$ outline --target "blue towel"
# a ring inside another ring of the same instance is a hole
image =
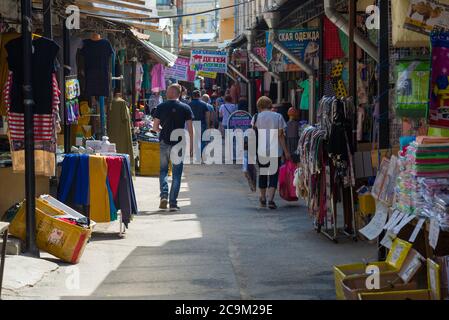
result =
[[[75,200],[75,204],[80,205],[90,205],[89,192],[89,155],[81,154],[79,157],[79,165],[77,173],[76,186]]]
[[[58,200],[65,203],[68,199],[74,180],[75,174],[77,172],[79,161],[79,156],[72,154],[67,154],[64,158],[62,165],[62,170],[59,183],[58,190]]]

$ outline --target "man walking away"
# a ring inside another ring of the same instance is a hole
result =
[[[205,102],[207,105],[210,113],[209,124],[209,128],[213,128],[215,127],[216,117],[217,119],[216,114],[214,106],[211,103],[211,99],[209,95],[208,94],[204,94],[201,98],[201,100]]]
[[[160,133],[160,194],[161,200],[159,209],[167,209],[167,204],[169,201],[170,211],[180,211],[176,201],[179,193],[183,168],[183,162],[178,163],[179,159],[171,159],[171,150],[173,146],[181,142],[181,138],[177,141],[171,141],[170,137],[173,131],[177,129],[183,129],[187,127],[190,137],[190,156],[192,156],[193,148],[193,129],[192,122],[193,114],[191,108],[186,104],[178,101],[182,91],[180,84],[173,84],[168,87],[167,92],[167,101],[157,106],[154,116],[154,121],[153,130]],[[168,176],[168,167],[170,160],[172,167],[172,184],[169,193]]]
[[[209,128],[210,116],[210,112],[208,107],[206,103],[200,99],[201,97],[201,93],[198,89],[192,92],[192,100],[189,105],[192,110],[194,117],[194,121],[201,121],[201,132],[195,134],[201,134],[201,154],[205,146],[205,142],[202,141],[202,137],[205,130]]]

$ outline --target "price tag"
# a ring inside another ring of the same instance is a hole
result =
[[[416,239],[417,236],[423,225],[425,221],[425,219],[424,218],[420,218],[416,226],[409,239],[410,240],[408,241],[413,243]]]
[[[377,202],[376,207],[376,213],[368,225],[358,231],[368,239],[368,240],[372,240],[378,237],[381,233],[386,222],[388,215],[388,208],[383,204],[379,202]]]
[[[380,244],[385,247],[389,249],[391,249],[393,244],[393,241],[396,237],[396,235],[390,231],[387,231],[383,239],[381,240]]]
[[[436,218],[432,218],[430,219],[429,236],[429,243],[432,248],[435,249],[437,245],[439,236],[440,229],[438,220]]]
[[[405,215],[399,224],[393,229],[393,233],[397,235],[404,226],[406,225],[415,218],[415,215],[409,214],[410,215]]]
[[[416,250],[412,249],[411,248],[409,255],[412,258],[407,258],[399,273],[400,278],[406,283],[408,283],[411,279],[414,276],[421,266],[423,261],[425,260],[424,257],[419,254]]]
[[[397,217],[400,213],[400,211],[396,210],[395,210],[388,221],[385,225],[383,229],[386,230],[389,228],[392,223]]]
[[[392,222],[387,229],[388,230],[392,231],[397,224],[404,218],[405,214],[406,213],[400,212],[399,213],[396,218],[396,219],[392,221]]]
[[[388,254],[386,261],[396,269],[400,269],[407,256],[408,253],[411,248],[412,244],[408,242],[398,238],[396,238],[393,242],[392,248],[391,249]]]
[[[440,290],[441,290],[440,279],[440,266],[430,259],[428,257],[427,262],[428,270],[428,278],[429,288],[431,292],[432,298],[434,300],[439,300],[441,299],[441,295]]]

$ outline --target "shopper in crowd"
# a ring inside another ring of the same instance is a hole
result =
[[[188,91],[186,87],[182,86],[182,91],[181,96],[179,100],[184,103],[187,104],[189,104],[190,101],[188,95]]]
[[[183,162],[178,159],[171,159],[171,151],[172,147],[181,141],[181,138],[175,141],[171,141],[171,135],[174,130],[187,128],[190,137],[190,141],[185,143],[190,143],[190,157],[193,153],[193,127],[192,122],[193,114],[190,106],[179,101],[182,89],[179,84],[173,84],[168,87],[167,92],[167,101],[158,105],[154,114],[154,121],[153,130],[160,133],[160,197],[161,199],[159,209],[167,209],[168,203],[171,211],[179,211],[177,200],[180,188],[183,169]],[[172,184],[169,192],[168,177],[168,166],[170,162],[172,166]]]
[[[219,89],[218,89],[217,93],[216,106],[219,107],[226,102],[224,100],[225,91],[223,91]]]
[[[201,93],[198,89],[192,92],[192,101],[188,104],[192,110],[194,117],[194,121],[201,121],[201,131],[200,133],[202,137],[205,130],[209,128],[210,118],[210,111],[208,107],[207,103],[201,100]],[[205,142],[201,139],[201,153],[205,146]]]
[[[246,99],[247,98],[240,98],[238,104],[238,110],[247,111],[248,111],[248,103]]]
[[[226,130],[228,127],[228,121],[231,114],[237,110],[237,106],[231,101],[233,101],[231,96],[227,95],[226,97],[225,95],[225,103],[220,106],[219,111],[220,116],[222,120],[222,130]]]
[[[287,125],[282,116],[278,113],[271,111],[273,105],[271,99],[265,96],[258,98],[257,105],[258,113],[252,118],[252,127],[257,130],[258,139],[258,143],[264,139],[260,139],[262,134],[266,134],[266,146],[257,146],[258,154],[257,160],[260,170],[259,178],[260,202],[260,207],[267,207],[267,199],[268,201],[268,208],[273,209],[277,208],[274,199],[278,183],[279,169],[281,162],[281,156],[284,154],[285,159],[290,160],[290,155],[286,143],[285,132]],[[270,130],[277,130],[277,135],[273,136]],[[275,154],[271,154],[270,149],[274,149]],[[264,150],[265,154],[258,153],[260,150]]]
[[[146,110],[146,114],[152,114],[154,109],[161,103],[163,102],[163,99],[159,92],[159,90],[153,91],[148,101]]]
[[[208,94],[204,94],[201,99],[207,104],[210,114],[209,122],[208,127],[211,128],[215,128],[215,126],[217,119],[217,115],[216,111],[214,107],[211,103],[211,99],[209,95]]]
[[[240,86],[239,82],[230,81],[229,90],[229,94],[231,95],[232,99],[232,103],[237,104],[239,100],[240,96]]]

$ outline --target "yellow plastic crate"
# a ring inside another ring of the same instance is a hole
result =
[[[75,225],[70,224],[64,221],[56,219],[52,216],[64,214],[64,212],[52,206],[42,199],[36,199],[36,243],[38,248],[49,253],[62,260],[74,264],[78,263],[84,251],[86,245],[91,235],[91,228],[85,228]],[[25,211],[25,201],[24,201],[10,225],[9,232],[14,236],[24,240],[26,236]]]
[[[376,209],[375,203],[375,199],[369,194],[365,194],[364,195],[360,195],[358,196],[359,202],[359,206],[360,212],[363,216],[364,215],[374,214]]]
[[[372,262],[367,264],[363,263],[357,263],[344,265],[334,266],[334,276],[335,282],[336,296],[337,300],[344,300],[345,298],[343,288],[343,280],[347,279],[348,277],[358,275],[362,275],[366,274],[366,267],[369,265],[373,265],[378,267],[381,273],[390,272],[395,272],[399,271],[387,262]]]

